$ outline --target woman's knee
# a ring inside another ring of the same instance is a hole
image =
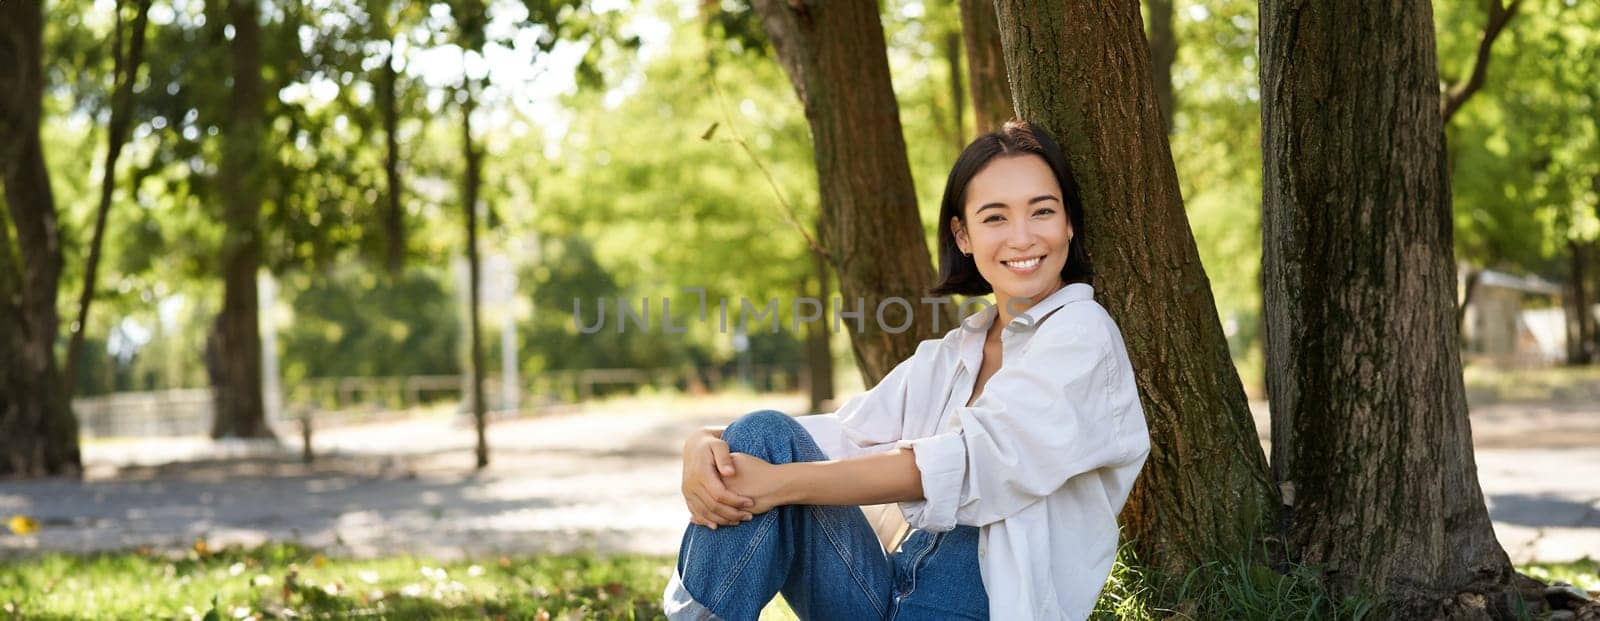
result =
[[[776,410],[765,409],[751,412],[739,418],[725,428],[722,438],[729,446],[730,451],[754,455],[765,458],[765,448],[773,441],[789,442],[804,430],[799,423],[787,414]]]

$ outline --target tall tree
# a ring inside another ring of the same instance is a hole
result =
[[[1594,363],[1595,320],[1591,309],[1593,298],[1587,284],[1588,252],[1593,243],[1569,237],[1566,242],[1568,258],[1567,282],[1563,285],[1567,336],[1567,364],[1577,366]]]
[[[994,4],[985,0],[960,0],[962,31],[967,60],[970,89],[976,123],[975,133],[980,134],[996,130],[1015,115]]]
[[[1286,493],[1289,550],[1303,561],[1322,566],[1338,592],[1372,588],[1399,603],[1399,618],[1430,618],[1441,601],[1464,591],[1499,593],[1515,574],[1495,537],[1476,475],[1454,319],[1455,281],[1449,176],[1445,156],[1432,9],[1428,3],[1309,4],[1282,0],[1262,0],[1263,272],[1273,476]],[[1509,601],[1495,596],[1488,604],[1509,617]]]
[[[377,102],[381,113],[385,144],[384,171],[386,188],[381,219],[382,223],[386,266],[392,276],[399,276],[403,270],[406,251],[405,213],[403,206],[403,186],[399,169],[400,147],[398,138],[399,114],[399,74],[394,65],[399,61],[392,24],[397,20],[391,14],[391,0],[376,0],[368,4],[370,27],[376,37],[387,42],[387,49],[376,76]]]
[[[965,95],[963,91],[961,57],[962,51],[961,34],[953,30],[946,33],[944,39],[945,60],[949,69],[951,93],[953,106],[952,123],[954,130],[952,134],[954,143],[958,152],[965,147],[968,138],[964,130],[965,104]]]
[[[262,39],[257,0],[230,0],[227,9],[228,22],[234,31],[230,54],[232,85],[223,140],[222,159],[217,182],[224,210],[224,238],[221,253],[223,276],[223,302],[207,346],[207,366],[216,395],[212,437],[275,437],[266,422],[263,399],[257,275],[261,265],[262,241],[260,236],[263,150],[265,130]]]
[[[1137,0],[1102,0],[1093,2],[998,0],[999,25],[1018,113],[1059,137],[1078,179],[1086,209],[1085,237],[1096,267],[1097,298],[1118,322],[1126,337],[1152,439],[1152,452],[1121,518],[1143,561],[1164,574],[1180,574],[1219,554],[1241,550],[1266,527],[1277,506],[1241,383],[1230,358],[1209,285],[1185,213],[1165,129],[1152,87],[1149,53]]]
[[[465,213],[466,240],[469,275],[469,365],[471,396],[476,435],[476,467],[482,469],[488,465],[489,457],[486,435],[486,405],[484,389],[484,365],[481,338],[481,263],[479,254],[478,213],[482,166],[482,150],[477,146],[472,127],[472,117],[476,104],[477,82],[466,62],[470,54],[481,55],[484,46],[487,21],[487,6],[480,0],[462,0],[453,7],[463,57],[461,96],[461,134],[464,170],[461,196]]]
[[[0,423],[0,477],[27,477],[47,475],[79,475],[81,470],[76,421],[71,411],[66,385],[54,355],[58,324],[56,300],[63,261],[56,210],[40,139],[44,77],[42,66],[42,2],[0,2],[0,181],[9,222],[0,221],[0,352]]]
[[[79,300],[77,320],[73,322],[64,369],[68,377],[75,376],[86,330],[91,303],[94,296],[105,231],[115,189],[116,168],[132,122],[134,86],[141,67],[151,0],[138,0],[135,6],[135,16],[130,27],[125,28],[122,2],[116,3],[113,41],[113,97],[107,131],[107,152],[103,165],[100,197],[88,256],[86,260],[84,281]],[[123,37],[128,36],[129,42],[124,50]]]
[[[471,391],[471,399],[476,437],[476,468],[487,467],[489,458],[486,437],[486,404],[484,386],[484,358],[481,334],[481,267],[478,232],[478,207],[481,184],[482,152],[475,144],[471,122],[471,117],[475,106],[474,97],[469,87],[462,108],[462,140],[464,175],[462,188],[462,199],[465,216],[467,258],[469,273],[469,364]]]
[[[805,339],[809,401],[809,413],[822,412],[828,403],[834,399],[834,368],[830,340],[831,327],[818,322],[808,323]],[[808,294],[819,300],[826,300],[830,296],[829,269],[825,255],[817,249],[810,250],[813,268],[811,276],[807,280],[809,289]]]
[[[755,0],[755,7],[780,61],[803,105],[811,130],[820,188],[820,242],[838,276],[844,313],[862,311],[861,321],[846,319],[859,369],[868,386],[873,384],[913,353],[919,342],[955,327],[950,309],[919,303],[935,280],[908,162],[897,102],[890,79],[885,43],[876,3],[866,0],[823,2],[803,0]],[[910,308],[885,302],[893,297],[906,301]]]

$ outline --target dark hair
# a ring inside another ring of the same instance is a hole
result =
[[[1024,121],[1011,120],[998,130],[980,136],[965,148],[956,161],[947,180],[938,221],[938,237],[940,272],[939,282],[928,291],[937,296],[956,294],[972,296],[992,293],[992,286],[980,274],[973,258],[962,253],[951,230],[950,220],[956,218],[966,225],[965,208],[967,188],[973,177],[992,161],[1000,157],[1035,155],[1043,159],[1054,174],[1063,193],[1062,197],[1073,234],[1066,262],[1060,275],[1065,283],[1090,283],[1093,275],[1092,265],[1087,252],[1083,208],[1078,186],[1069,164],[1057,143],[1044,129]]]

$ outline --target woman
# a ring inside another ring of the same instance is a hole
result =
[[[750,413],[726,427],[698,430],[685,442],[683,492],[692,516],[665,599],[668,615],[677,619],[752,619],[780,591],[801,619],[1083,619],[1089,615],[1115,558],[1118,536],[1116,518],[1149,451],[1147,430],[1126,350],[1117,325],[1093,298],[1082,207],[1069,166],[1054,140],[1036,126],[1014,121],[967,146],[948,178],[940,214],[940,281],[932,294],[994,295],[994,303],[937,339],[929,339],[871,390],[851,400],[835,414],[794,418],[773,410]],[[858,505],[897,502],[914,533],[887,555]]]

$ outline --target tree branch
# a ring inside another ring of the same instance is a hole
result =
[[[104,163],[100,198],[81,291],[77,319],[70,327],[71,331],[63,373],[71,387],[83,344],[101,256],[104,236],[115,187],[117,161],[126,142],[132,118],[133,90],[142,60],[151,0],[140,0],[137,5],[137,13],[132,25],[131,41],[127,49],[123,49],[123,7],[120,1],[116,7],[116,32],[114,38],[114,91],[111,114],[107,134],[108,150]]]
[[[1468,79],[1449,87],[1441,101],[1441,110],[1443,121],[1447,124],[1464,103],[1480,89],[1485,81],[1494,43],[1501,32],[1518,11],[1522,0],[1510,0],[1509,4],[1501,0],[1488,0],[1488,21],[1478,46],[1474,66]]]

